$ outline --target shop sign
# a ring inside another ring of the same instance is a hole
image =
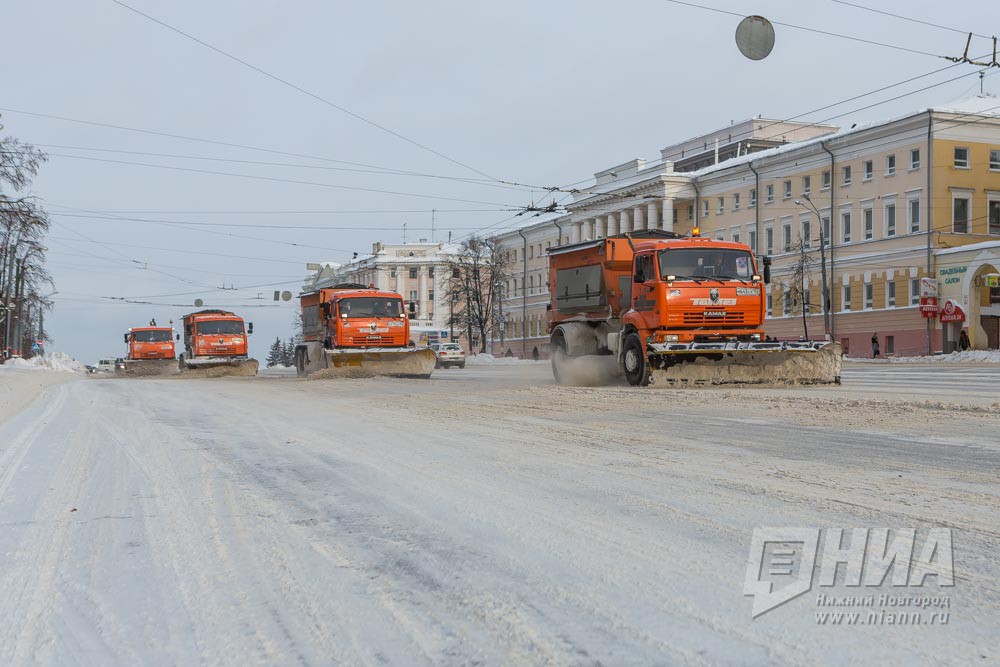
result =
[[[939,269],[938,274],[944,278],[944,285],[960,283],[963,275],[967,272],[967,266],[957,266],[955,267],[950,267]]]
[[[939,318],[941,323],[954,322],[964,322],[966,319],[965,313],[961,306],[954,301],[955,300],[947,299],[940,313]]]
[[[927,297],[933,297],[936,299],[938,292],[938,284],[936,278],[928,278],[921,278],[920,285],[920,295],[922,298]]]
[[[938,310],[937,297],[921,297],[920,300],[919,310],[923,317],[928,318],[932,318],[936,317]]]

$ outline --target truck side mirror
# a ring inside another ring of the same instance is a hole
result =
[[[763,265],[764,269],[763,274],[764,283],[768,285],[771,281],[771,260],[770,256],[763,256]]]
[[[248,325],[248,334],[253,334],[253,328],[254,330],[253,324],[251,321]]]
[[[180,341],[180,337],[181,338],[179,333],[177,334],[176,335],[176,340],[179,341]]]
[[[126,334],[124,334],[124,341],[127,345],[129,342],[129,336],[126,332]]]
[[[416,313],[416,302],[412,301],[410,301],[408,305],[408,309],[411,314]]]

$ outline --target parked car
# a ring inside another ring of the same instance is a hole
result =
[[[116,373],[118,369],[124,369],[125,365],[123,359],[100,359],[92,372],[101,373]]]
[[[430,346],[435,353],[436,357],[436,368],[447,368],[451,366],[456,366],[460,368],[465,368],[466,361],[465,357],[465,353],[459,345],[454,343],[435,343]]]

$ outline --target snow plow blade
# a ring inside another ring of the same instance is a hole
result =
[[[320,379],[330,377],[377,377],[375,376],[429,378],[435,368],[436,358],[434,351],[428,348],[369,348],[356,350],[339,349],[323,351],[326,361],[326,367],[310,374],[310,377]]]
[[[151,359],[147,360],[126,360],[124,363],[126,367],[117,369],[116,375],[120,377],[149,377],[175,375],[178,371],[177,362],[173,359]]]
[[[653,344],[648,347],[651,370],[650,384],[657,387],[666,387],[720,385],[793,385],[840,384],[842,363],[842,346],[835,342],[762,342],[758,343],[727,343]]]
[[[257,360],[243,357],[202,357],[193,359],[183,359],[179,362],[181,373],[186,376],[215,378],[216,377],[251,377],[257,375],[259,364]]]

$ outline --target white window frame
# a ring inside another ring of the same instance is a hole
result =
[[[919,147],[914,149],[910,149],[909,154],[909,170],[914,171],[920,169],[920,151]]]
[[[862,182],[867,182],[873,180],[874,172],[873,160],[866,160],[862,162],[863,176]]]
[[[920,301],[920,278],[910,278],[909,283],[910,286],[909,305],[919,305]]]
[[[894,176],[896,172],[896,157],[894,153],[889,155],[885,156],[885,176]]]
[[[911,234],[920,232],[922,223],[922,209],[919,196],[912,196],[907,198],[907,228]],[[917,210],[916,228],[914,228],[913,204],[916,204]]]
[[[951,221],[952,233],[971,233],[972,225],[972,221],[974,217],[973,210],[973,198],[974,190],[952,189],[951,216]],[[961,232],[957,231],[955,225],[956,221],[955,216],[955,202],[960,199],[967,200],[967,218],[965,222],[966,228],[966,232]]]
[[[725,202],[725,198],[724,196],[722,197],[718,197],[718,206],[717,213],[719,214],[723,214],[724,212]]]
[[[786,219],[788,221],[782,220],[781,225],[781,254],[791,252],[792,240],[792,236],[791,232],[792,228],[792,222],[790,218]]]
[[[840,210],[841,231],[841,243],[846,244],[852,243],[852,230],[853,218],[851,209]]]
[[[872,204],[866,206],[862,205],[862,233],[865,241],[874,240],[874,208]]]
[[[788,180],[783,181],[783,199],[790,199],[792,196],[792,183],[791,179],[786,179]]]
[[[786,285],[787,286],[783,286],[782,295],[782,316],[787,316],[791,315],[793,311],[791,293],[790,287]]]
[[[755,207],[757,203],[757,189],[755,188],[750,190],[749,205],[750,208]]]
[[[805,195],[811,194],[811,176],[807,175],[802,177],[802,194]]]
[[[741,197],[740,193],[734,193],[733,198],[733,210],[735,211],[740,209],[741,203]]]
[[[732,227],[730,230],[730,237],[734,243],[739,243],[740,241],[741,232],[740,227]]]
[[[822,186],[821,190],[825,191],[826,190],[830,189],[832,182],[832,178],[830,170],[824,170],[822,173]]]
[[[885,292],[886,308],[896,308],[896,280],[893,278],[885,280]]]
[[[851,286],[849,283],[841,286],[841,312],[851,312]]]
[[[892,238],[899,235],[898,212],[895,197],[888,197],[883,199],[883,225],[884,229],[883,238]],[[889,212],[891,208],[892,214],[892,230],[890,234],[889,226]]]
[[[995,236],[1000,235],[1000,226],[999,224],[996,232],[991,231],[990,211],[991,205],[995,203],[1000,207],[1000,191],[987,190],[986,226],[986,232],[988,236]]]
[[[709,217],[710,211],[710,203],[707,198],[703,202],[703,213],[702,217],[705,218]]]
[[[765,191],[765,203],[770,203],[774,201],[774,184],[767,184]]]
[[[1000,171],[1000,149],[990,149],[989,158],[989,171]]]
[[[757,244],[757,232],[753,225],[747,227],[747,236],[748,244],[756,255],[758,253]]]
[[[852,165],[845,165],[841,167],[842,175],[841,183],[841,187],[845,187],[851,185],[852,181]]]
[[[725,230],[717,230],[715,234],[715,236],[716,240],[720,241],[724,241],[726,240],[725,235]]]
[[[774,221],[773,219],[769,221],[765,221],[764,228],[764,254],[769,256],[774,255]]]
[[[955,146],[953,150],[953,167],[957,169],[971,169],[971,152],[969,146]],[[958,150],[965,150],[965,157],[961,162],[958,157]]]
[[[874,285],[871,281],[863,283],[863,294],[864,310],[872,310],[873,308]]]
[[[807,215],[800,216],[799,224],[800,242],[806,250],[811,249],[811,215],[807,214]]]

